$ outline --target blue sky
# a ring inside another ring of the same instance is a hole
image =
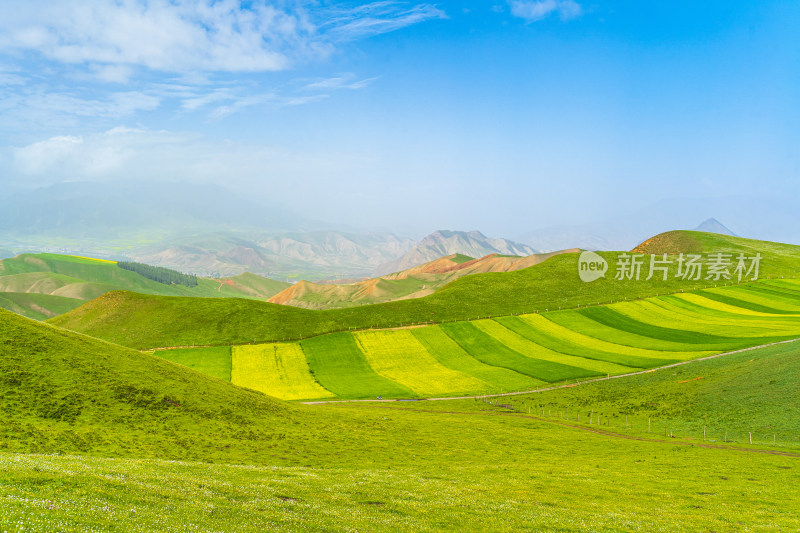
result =
[[[478,229],[497,235],[514,235],[543,226],[586,222],[668,199],[758,195],[788,197],[798,194],[800,123],[800,2],[672,2],[548,0],[441,2],[318,2],[46,1],[31,3],[0,0],[0,174],[8,190],[76,180],[145,182],[162,179],[220,183],[317,218],[360,228],[425,233],[439,228]]]

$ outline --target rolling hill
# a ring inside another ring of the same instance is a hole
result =
[[[0,426],[0,488],[3,494],[0,526],[38,531],[128,529],[131,524],[144,531],[227,530],[248,531],[308,529],[338,531],[544,530],[603,531],[663,529],[665,514],[675,530],[797,529],[800,525],[793,502],[800,496],[794,480],[797,458],[790,443],[750,445],[699,441],[676,432],[676,438],[660,437],[660,426],[652,433],[623,429],[618,416],[611,425],[572,421],[575,404],[549,399],[550,417],[525,413],[538,398],[503,398],[491,404],[473,401],[311,406],[291,405],[156,358],[0,311],[0,399],[5,422]],[[735,418],[741,414],[740,401],[755,412],[788,411],[770,401],[762,390],[789,391],[798,370],[796,347],[782,346],[715,360],[716,368],[698,367],[709,383],[667,370],[651,374],[656,389],[639,400],[663,406],[698,408],[695,418],[713,413]],[[615,407],[651,409],[637,401],[642,382],[624,379],[568,389],[560,394],[588,392],[595,402],[613,402]],[[727,398],[728,403],[704,405],[704,399]],[[745,374],[755,372],[748,385]]]
[[[24,254],[0,261],[0,307],[37,319],[42,319],[61,314],[105,293],[116,290],[130,290],[146,294],[177,295],[199,297],[232,297],[266,299],[286,288],[289,284],[250,274],[243,274],[235,277],[217,279],[199,278],[197,286],[191,287],[174,284],[169,285],[151,280],[135,272],[120,268],[112,261],[74,256],[46,254]]]
[[[700,290],[600,306],[401,329],[333,333],[290,343],[236,345],[222,349],[218,347],[157,351],[157,355],[195,368],[236,383],[286,400],[375,397],[402,398],[463,395],[539,388],[553,383],[629,373],[764,344],[800,338],[800,280],[775,280]]]
[[[109,293],[53,320],[53,324],[135,348],[195,345],[228,345],[240,343],[296,340],[331,332],[370,328],[389,328],[412,324],[446,322],[568,308],[693,290],[732,282],[706,279],[693,280],[676,277],[678,265],[674,262],[669,267],[667,280],[655,275],[650,279],[617,279],[612,275],[619,253],[603,251],[602,255],[612,265],[607,276],[591,283],[584,283],[578,278],[578,254],[560,254],[532,267],[510,272],[492,272],[461,277],[426,297],[340,309],[308,310],[262,302],[233,299],[191,299],[119,292]],[[741,250],[749,254],[761,252],[760,277],[800,277],[800,247],[696,232],[672,232],[650,240],[654,242],[674,242],[683,247],[699,246],[702,250]]]
[[[460,254],[452,254],[402,271],[352,283],[313,283],[306,281],[301,281],[287,288],[269,299],[269,302],[311,309],[326,309],[355,306],[428,296],[451,281],[467,275],[490,272],[506,272],[530,267],[560,253],[576,253],[578,249],[573,249],[545,254],[536,254],[523,257],[492,254],[476,259]]]

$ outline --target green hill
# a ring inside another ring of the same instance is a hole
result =
[[[618,428],[589,428],[559,418],[522,415],[501,406],[468,401],[312,406],[290,405],[148,355],[34,321],[0,310],[0,492],[0,528],[36,531],[72,530],[217,531],[314,530],[324,531],[561,530],[567,531],[674,530],[798,530],[796,460],[790,449],[725,445],[709,449],[697,440],[663,438],[659,433],[622,439]],[[792,401],[798,359],[795,348],[784,345],[771,351],[750,351],[747,361],[774,358],[776,364],[749,368],[756,373],[753,386],[736,393],[715,412],[737,417],[741,402],[756,413],[777,409],[793,420],[794,414],[763,392],[768,387]],[[720,399],[745,381],[742,370],[727,372],[725,356],[706,397]],[[606,389],[603,397],[636,406],[636,387],[627,388],[626,378],[607,382],[621,391]],[[724,322],[730,304],[708,298],[709,322]],[[653,385],[667,387],[668,398],[662,403],[681,409],[678,386],[667,379]],[[740,301],[762,307],[762,293],[741,289]],[[425,345],[452,346],[439,334],[416,337]],[[722,332],[708,330],[694,340],[707,344]],[[650,403],[662,401],[657,390],[640,393]],[[696,304],[693,297],[672,307],[689,309]],[[780,296],[774,305],[789,306]],[[651,374],[671,376],[669,369]],[[760,311],[748,310],[760,320]]]
[[[175,284],[159,283],[134,272],[120,268],[112,261],[73,256],[43,253],[39,254],[24,254],[0,261],[0,307],[37,319],[52,317],[63,313],[110,291],[127,290],[145,294],[151,294],[202,297],[232,297],[266,299],[286,288],[289,284],[249,274],[219,280],[200,278],[197,286],[191,287]],[[37,294],[42,296],[34,299],[19,297],[21,293]]]
[[[718,449],[693,440],[665,438],[657,434],[628,439],[601,428],[589,430],[556,417],[533,417],[476,401],[312,406],[289,405],[150,356],[0,311],[0,405],[4,418],[0,430],[0,527],[35,531],[74,530],[210,531],[319,530],[329,531],[556,530],[572,531],[669,530],[796,530],[800,525],[797,512],[796,456],[779,456],[792,450],[723,445]],[[778,382],[775,392],[789,391],[798,366],[796,350],[782,358],[778,350],[762,354],[778,361],[769,373],[760,365],[747,408],[758,410],[759,388]],[[716,398],[723,398],[730,383],[743,381],[737,369],[728,380],[722,365],[714,382]],[[718,409],[736,417],[735,403]],[[760,352],[750,352],[750,359],[761,360]],[[612,381],[624,392],[625,380]],[[668,401],[678,407],[677,395]],[[734,402],[748,395],[736,393]],[[654,394],[642,398],[660,401]]]
[[[704,429],[707,441],[748,443],[751,433],[755,443],[772,444],[773,440],[784,446],[800,447],[797,422],[800,417],[800,390],[797,386],[800,375],[800,343],[794,342],[734,354],[616,380],[603,381],[504,400],[519,407],[526,405],[534,406],[534,412],[566,413],[567,419],[587,423],[592,413],[596,425],[598,415],[602,417],[602,427],[634,435],[645,435],[649,424],[652,433],[663,434],[665,429],[674,435],[702,440]]]
[[[694,291],[602,306],[431,325],[416,328],[332,333],[294,342],[155,351],[156,355],[286,400],[375,397],[404,398],[464,395],[537,389],[553,383],[629,373],[729,351],[800,337],[800,283],[796,280],[769,280],[761,282]]]
[[[426,297],[351,308],[313,311],[260,302],[231,299],[219,300],[153,296],[123,292],[110,293],[66,314],[51,320],[53,324],[135,348],[147,348],[184,345],[219,345],[307,338],[329,332],[375,327],[386,328],[418,323],[454,321],[576,307],[685,291],[723,284],[705,277],[695,281],[676,278],[677,264],[671,264],[667,281],[656,275],[649,280],[614,279],[614,265],[619,253],[602,252],[611,265],[606,277],[591,283],[580,282],[576,254],[561,254],[530,268],[511,272],[476,274],[458,279]],[[762,253],[760,277],[800,277],[800,247],[725,237],[731,243],[748,242],[749,251]],[[688,235],[707,243],[709,252],[717,251],[722,236],[692,232],[672,232]]]

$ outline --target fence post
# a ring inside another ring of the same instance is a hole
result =
[[[752,432],[749,432],[749,444],[753,445],[752,444]]]
[[[704,426],[703,431],[703,441],[707,440],[706,439],[706,426]]]
[[[648,417],[648,433],[650,433],[651,429],[651,419],[652,418]]]

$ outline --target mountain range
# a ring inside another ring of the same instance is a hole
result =
[[[408,269],[417,265],[429,262],[441,257],[456,254],[461,254],[474,258],[478,258],[493,254],[516,256],[528,256],[538,252],[529,246],[501,238],[490,238],[477,231],[451,231],[439,230],[422,239],[417,245],[400,257],[382,264],[377,267],[375,274],[379,276]]]

